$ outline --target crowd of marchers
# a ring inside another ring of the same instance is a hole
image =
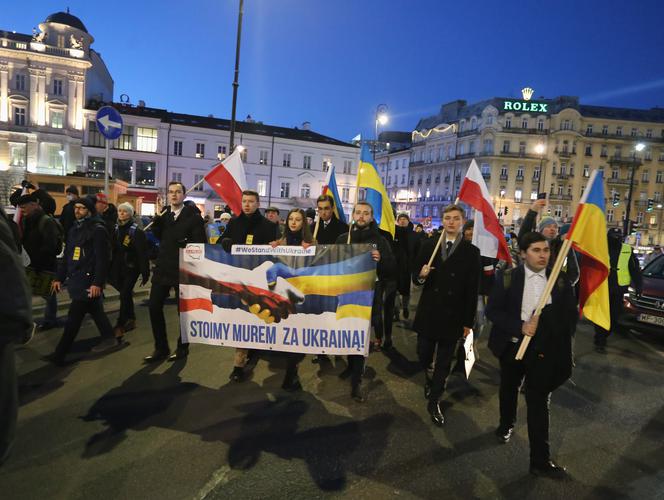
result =
[[[283,218],[275,206],[261,211],[258,192],[243,191],[240,214],[223,213],[217,221],[204,217],[194,203],[186,201],[186,187],[180,182],[169,182],[165,206],[157,206],[156,215],[149,221],[139,218],[129,202],[114,207],[102,193],[81,197],[74,186],[67,189],[68,202],[56,217],[54,200],[43,190],[27,182],[10,197],[19,212],[17,217],[0,216],[0,252],[2,256],[0,301],[0,460],[7,458],[15,430],[18,400],[13,345],[26,342],[33,332],[32,305],[34,295],[45,299],[44,317],[35,322],[38,330],[64,329],[54,351],[42,357],[56,366],[64,365],[86,314],[92,316],[100,336],[92,351],[111,354],[138,323],[133,294],[137,283],[150,286],[148,308],[155,349],[144,357],[144,363],[185,361],[190,349],[176,330],[170,334],[178,340],[171,350],[164,312],[171,291],[178,297],[179,250],[189,243],[213,243],[230,252],[233,245],[290,245],[301,246],[370,243],[377,270],[371,318],[372,331],[371,352],[392,351],[394,321],[409,320],[412,287],[422,288],[412,321],[403,322],[417,333],[417,355],[424,373],[422,383],[426,410],[434,426],[446,424],[441,405],[447,380],[464,338],[473,331],[475,342],[488,331],[488,345],[501,368],[496,436],[500,443],[509,443],[515,426],[519,391],[525,394],[530,452],[530,470],[533,474],[556,478],[566,478],[566,469],[552,460],[549,445],[550,394],[571,376],[573,364],[573,339],[579,314],[576,292],[580,277],[577,255],[570,250],[560,275],[540,315],[533,315],[561,246],[565,228],[543,212],[545,200],[534,201],[517,234],[507,236],[513,262],[508,263],[480,255],[479,249],[472,244],[473,220],[466,220],[464,208],[453,204],[444,208],[441,228],[428,234],[405,214],[396,214],[395,235],[378,227],[371,203],[359,200],[353,208],[350,227],[335,216],[334,198],[323,194],[316,200],[317,210],[293,208]],[[613,330],[620,327],[617,320],[627,286],[642,287],[639,264],[617,229],[607,234],[611,266],[609,282]],[[352,399],[362,403],[368,396],[362,382],[367,357],[348,356],[347,368],[339,376],[350,381]],[[229,379],[235,383],[246,381],[256,351],[237,348]],[[288,391],[303,390],[297,373],[304,354],[283,353],[287,366],[282,387]],[[104,289],[110,286],[119,292],[120,308],[114,327],[104,309]],[[57,295],[65,289],[70,297],[69,309],[63,322],[57,316]],[[595,343],[597,352],[604,353],[610,332],[595,326]],[[514,359],[523,338],[533,338],[523,360]],[[330,363],[328,356],[317,355],[311,362]]]

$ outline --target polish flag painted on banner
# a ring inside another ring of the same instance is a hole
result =
[[[239,150],[235,149],[233,153],[222,162],[217,165],[205,176],[205,180],[211,187],[226,203],[231,209],[235,215],[241,214],[241,207],[242,191],[247,189],[246,177]]]
[[[486,185],[477,163],[474,159],[470,165],[458,196],[461,201],[475,209],[474,230],[472,243],[479,248],[482,256],[496,258],[512,263],[511,256]]]
[[[179,286],[179,312],[185,312],[195,310],[203,310],[213,313],[213,304],[211,298],[211,291],[201,286],[190,285]]]

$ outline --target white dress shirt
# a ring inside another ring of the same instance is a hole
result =
[[[181,207],[177,210],[173,210],[173,208],[171,205],[171,211],[173,214],[174,221],[175,219],[176,221],[181,212],[184,206],[184,204],[180,206]]]
[[[544,291],[547,282],[546,269],[543,269],[539,272],[534,272],[526,265],[524,265],[525,272],[525,276],[521,310],[521,321],[528,321],[536,308],[541,296]],[[546,304],[551,304],[551,295],[547,299]]]

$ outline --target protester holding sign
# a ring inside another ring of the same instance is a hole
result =
[[[424,392],[428,402],[427,409],[434,424],[440,427],[444,424],[444,417],[439,404],[456,353],[458,341],[469,334],[473,327],[476,312],[481,265],[479,249],[463,239],[462,228],[464,217],[463,209],[456,205],[449,205],[444,209],[443,216],[444,231],[440,235],[428,240],[423,243],[413,268],[413,280],[415,284],[424,287],[418,306],[413,328],[418,334],[418,355],[425,372],[425,383]],[[434,255],[432,264],[429,263],[439,238],[445,238],[441,241],[440,250]],[[435,361],[434,370],[430,370]]]
[[[570,377],[572,369],[572,340],[578,316],[575,297],[569,280],[564,273],[560,274],[540,317],[532,315],[545,289],[550,272],[547,268],[550,260],[550,244],[541,233],[531,232],[523,235],[520,241],[521,253],[524,263],[515,268],[503,271],[498,274],[487,305],[486,315],[494,323],[489,340],[489,348],[499,360],[501,377],[499,394],[500,408],[500,425],[495,432],[500,442],[507,443],[511,438],[516,420],[519,389],[525,379],[525,391],[530,449],[530,470],[532,474],[556,478],[565,478],[567,469],[551,461],[549,443],[549,409],[551,393]],[[523,360],[515,360],[520,341],[525,336],[532,337],[532,343]]]

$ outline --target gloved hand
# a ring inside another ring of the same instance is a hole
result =
[[[231,251],[232,243],[232,239],[230,238],[222,238],[221,241],[222,248],[228,253],[232,252]]]

